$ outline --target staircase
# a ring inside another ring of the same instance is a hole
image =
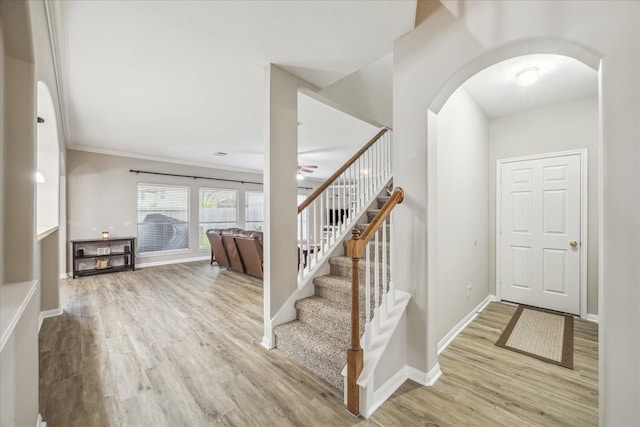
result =
[[[274,327],[277,347],[295,361],[313,372],[338,389],[344,390],[344,380],[342,372],[345,367],[350,338],[351,310],[351,288],[352,260],[345,255],[329,258],[330,274],[313,278],[313,284],[315,292],[313,296],[296,301],[297,319]],[[377,199],[378,208],[366,210],[368,221],[372,220],[387,200],[386,195]],[[363,308],[360,317],[360,336],[364,333],[366,315]],[[360,287],[360,306],[365,307],[366,285]],[[361,283],[364,284],[365,262],[359,267]],[[374,242],[371,242],[370,258],[373,260],[375,249]],[[389,283],[380,281],[379,290],[380,299],[386,289],[382,289],[382,283]],[[356,224],[357,229],[364,230],[368,224]],[[371,317],[375,305],[375,299],[371,297]],[[385,272],[390,272],[388,264],[389,259],[387,255]],[[370,284],[370,290],[373,295],[375,285]],[[388,250],[381,253],[389,254]],[[370,269],[374,269],[373,262]],[[388,235],[385,241],[389,242]]]

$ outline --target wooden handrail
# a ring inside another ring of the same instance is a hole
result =
[[[359,236],[359,238],[352,243],[348,240],[347,247],[347,256],[354,258],[363,258],[367,243],[374,237],[376,231],[381,227],[383,222],[387,219],[396,205],[402,203],[404,196],[404,190],[400,187],[396,187],[393,191],[389,200],[384,205],[364,231]]]
[[[383,128],[366,144],[356,153],[342,166],[321,185],[308,197],[298,206],[298,213],[308,206],[327,188],[348,168],[366,151],[388,131],[388,128]]]
[[[351,332],[350,347],[347,351],[347,409],[354,415],[359,415],[359,390],[357,382],[363,368],[363,350],[360,345],[359,270],[359,261],[364,255],[366,246],[371,239],[389,216],[395,206],[404,200],[404,192],[402,188],[398,187],[393,190],[390,198],[384,205],[372,221],[361,235],[357,228],[352,231],[352,238],[347,243],[347,256],[352,258],[351,315]]]

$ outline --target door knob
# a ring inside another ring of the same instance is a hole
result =
[[[576,241],[572,241],[568,243],[571,245],[569,246],[575,247],[577,246],[577,242]]]

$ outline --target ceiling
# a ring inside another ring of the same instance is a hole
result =
[[[263,170],[264,69],[271,62],[321,88],[326,88],[392,52],[392,41],[414,28],[416,0],[364,1],[82,1],[49,2],[53,26],[52,30],[60,83],[68,148],[211,167],[257,171]],[[344,114],[328,108],[305,96],[301,96],[299,111],[299,147],[301,163],[319,165],[315,177],[326,177],[376,133],[376,129]],[[390,60],[388,70],[380,75],[390,87],[392,72]],[[230,153],[222,158],[213,155],[217,152]]]
[[[463,86],[485,112],[490,119],[510,114],[518,113],[590,96],[596,96],[598,92],[598,75],[596,71],[583,63],[565,56],[544,54],[536,54],[517,57],[503,61],[485,69],[475,75],[465,82]],[[515,79],[518,72],[531,67],[539,68],[539,79],[532,85],[523,87],[516,84]]]
[[[366,1],[100,1],[50,2],[68,148],[217,168],[259,172],[263,171],[264,68],[272,62],[317,86],[321,94],[339,102],[348,102],[363,84],[368,85],[367,95],[376,98],[363,101],[379,109],[378,117],[391,116],[393,62],[391,54],[393,41],[414,27],[416,0]],[[597,94],[597,72],[574,59],[555,55],[527,55],[498,63],[473,76],[463,85],[490,118],[511,114]],[[375,127],[299,93],[299,164],[318,165],[313,178],[326,178],[378,131]],[[513,83],[517,71],[534,66],[540,68],[540,78],[533,86],[522,87]],[[218,152],[229,153],[222,157],[213,155]]]

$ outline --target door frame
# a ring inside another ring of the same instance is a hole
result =
[[[501,212],[502,202],[502,168],[503,164],[529,160],[537,160],[572,155],[578,155],[580,160],[580,196],[581,200],[580,213],[581,222],[580,227],[580,242],[581,246],[580,261],[580,281],[579,286],[580,292],[579,301],[580,307],[579,312],[582,319],[587,319],[587,267],[588,243],[587,239],[588,235],[588,148],[549,153],[531,155],[500,159],[496,160],[496,192],[495,257],[496,296],[497,300],[501,301],[501,236],[500,229],[502,218]]]

